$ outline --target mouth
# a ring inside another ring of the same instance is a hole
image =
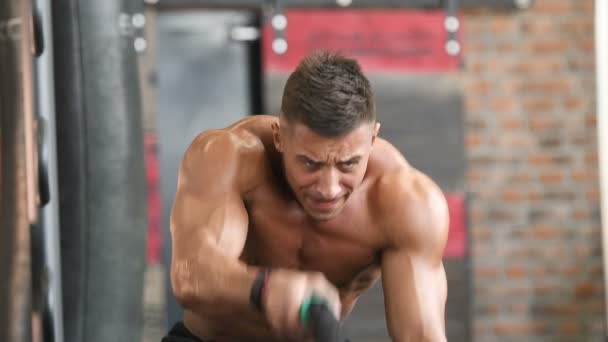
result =
[[[330,212],[337,208],[342,199],[342,197],[338,197],[330,200],[322,199],[309,198],[308,202],[315,210],[323,212]]]

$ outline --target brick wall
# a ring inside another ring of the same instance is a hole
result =
[[[476,341],[597,341],[603,334],[604,309],[596,135],[593,0],[540,0],[528,11],[467,10],[463,14],[464,69],[456,76],[463,85],[467,119],[467,186],[471,196],[470,206],[474,289],[474,335]]]

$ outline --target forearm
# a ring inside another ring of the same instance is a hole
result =
[[[172,264],[171,275],[173,291],[179,303],[186,309],[200,314],[229,312],[240,312],[251,310],[250,297],[251,287],[259,269],[247,265],[234,257],[224,255],[213,248],[205,249],[205,252],[199,252],[200,257],[195,260],[191,258],[178,259]]]
[[[412,330],[408,332],[398,332],[392,335],[391,340],[394,342],[446,342],[447,339],[443,331],[425,331],[422,329],[416,330],[418,331]]]
[[[430,263],[423,258],[409,255],[400,251],[385,253],[383,257],[383,285],[386,302],[386,313],[389,333],[393,341],[401,342],[414,341],[442,342],[446,341],[445,330],[445,306],[447,294],[447,283],[442,263],[436,264]]]

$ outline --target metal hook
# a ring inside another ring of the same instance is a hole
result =
[[[288,23],[287,18],[284,12],[283,0],[275,0],[274,5],[274,11],[271,20],[271,25],[273,29],[274,35],[272,44],[272,48],[275,53],[279,55],[282,55],[286,53],[288,48],[285,31]]]
[[[451,56],[456,56],[460,54],[461,50],[461,45],[458,39],[458,31],[460,27],[460,23],[457,15],[459,6],[458,0],[446,0],[446,17],[444,23],[445,28],[447,32],[447,40],[445,46],[446,53]]]

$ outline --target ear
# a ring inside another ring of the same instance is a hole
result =
[[[379,122],[376,122],[374,125],[372,137],[372,143],[373,145],[378,135],[380,127],[381,126]]]
[[[280,124],[277,120],[276,122],[273,122],[271,126],[272,130],[273,143],[275,147],[276,150],[282,153],[283,151],[283,142],[281,138],[281,129]]]

